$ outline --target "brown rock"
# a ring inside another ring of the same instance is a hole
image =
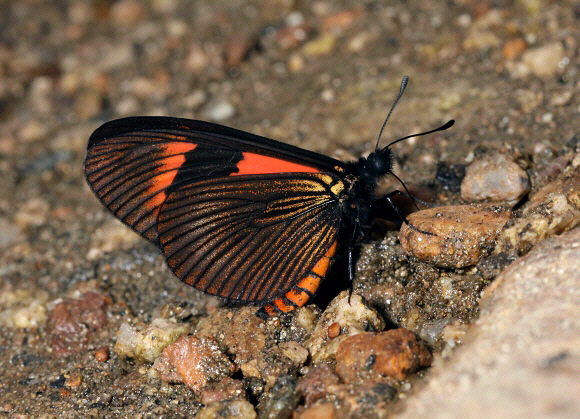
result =
[[[511,212],[499,206],[486,205],[486,206],[464,205],[433,208],[416,212],[408,217],[409,223],[421,230],[435,234],[429,235],[419,232],[405,224],[400,229],[399,238],[404,251],[412,254],[420,260],[442,267],[451,268],[460,268],[477,264],[480,259],[489,255],[495,246],[495,240],[499,237],[502,228],[511,217]]]
[[[329,391],[329,387],[338,385],[340,382],[339,378],[334,372],[328,364],[324,363],[311,368],[308,372],[299,382],[296,388],[296,391],[301,392],[305,400],[306,407],[320,399],[325,397]]]
[[[305,22],[296,22],[296,24],[287,25],[280,28],[274,33],[270,40],[263,37],[261,41],[267,45],[268,43],[273,41],[275,45],[283,49],[289,49],[294,48],[305,42],[310,36],[313,30],[312,26]]]
[[[531,185],[527,173],[515,163],[502,154],[497,153],[484,156],[470,164],[461,185],[461,198],[469,202],[488,201],[501,202],[510,202],[515,203],[531,190]]]
[[[257,378],[264,381],[267,389],[269,389],[275,384],[279,377],[288,374],[295,375],[298,370],[306,361],[308,357],[308,351],[294,341],[280,344],[260,353],[255,359],[241,365],[240,368],[245,377]]]
[[[566,56],[566,51],[560,42],[556,41],[551,43],[527,50],[522,56],[521,60],[529,69],[534,75],[541,77],[549,77],[554,75],[559,69],[559,65]]]
[[[340,324],[337,322],[333,322],[328,328],[328,337],[331,339],[333,339],[339,336],[341,331]]]
[[[66,380],[65,382],[65,386],[70,388],[71,387],[77,387],[81,385],[83,376],[81,372],[79,371],[73,371]]]
[[[139,362],[151,362],[155,361],[166,347],[177,340],[181,335],[185,335],[189,333],[190,327],[188,323],[178,323],[162,318],[155,318],[151,323],[145,326],[133,327],[126,323],[122,323],[117,334],[117,339],[114,349],[117,355],[122,358],[130,358]]]
[[[268,330],[265,326],[263,321],[255,315],[256,307],[250,306],[246,306],[238,309],[219,309],[212,316],[204,318],[197,324],[195,335],[201,338],[204,337],[213,339],[226,348],[226,353],[235,356],[234,360],[238,365],[257,357],[264,348],[268,334]]]
[[[580,211],[573,205],[568,200],[565,195],[558,193],[552,193],[546,197],[542,203],[528,208],[524,211],[521,217],[508,223],[497,241],[497,245],[494,253],[504,252],[508,254],[521,256],[528,252],[535,244],[549,237],[561,234],[572,229],[580,223]]]
[[[220,402],[230,400],[244,400],[246,397],[246,393],[243,382],[239,380],[236,380],[230,377],[225,377],[219,382],[208,386],[201,391],[201,403],[207,405],[211,403]]]
[[[296,392],[297,380],[293,376],[287,375],[281,375],[276,381],[275,385],[262,398],[258,406],[261,418],[289,418],[300,402],[300,395]]]
[[[337,30],[341,30],[346,28],[352,25],[355,20],[360,17],[362,13],[361,10],[353,10],[344,10],[330,15],[325,17],[322,22],[322,32]]]
[[[354,294],[350,297],[348,291],[343,291],[331,302],[323,314],[319,319],[317,324],[309,339],[304,342],[304,346],[309,350],[311,357],[313,363],[326,361],[334,359],[337,350],[341,342],[349,336],[371,329],[377,331],[383,330],[385,326],[385,322],[378,312],[372,308],[358,295]],[[328,328],[335,322],[341,324],[342,334],[334,339],[330,339],[328,333]]]
[[[580,164],[575,166],[574,167],[574,161],[580,157],[580,153],[571,164],[573,165],[568,165],[563,168],[559,167],[558,171],[562,172],[561,176],[557,179],[545,185],[530,197],[530,202],[533,204],[539,204],[545,201],[547,196],[554,193],[559,193],[564,194],[569,201],[574,204],[577,200],[577,197],[580,192]],[[557,157],[550,166],[552,166],[557,162],[561,165],[561,160]],[[580,201],[576,206],[580,211]],[[565,163],[568,164],[569,160],[565,158]]]
[[[218,402],[212,403],[199,411],[195,416],[196,419],[213,419],[217,418],[224,419],[255,419],[258,417],[252,404],[244,400],[229,400],[231,401]]]
[[[133,25],[142,20],[145,15],[145,10],[144,5],[139,2],[135,0],[120,0],[122,1],[115,2],[111,8],[111,17],[114,22],[120,25]]]
[[[339,406],[338,410],[340,414],[339,418],[385,418],[390,417],[390,413],[392,409],[390,405],[397,393],[396,389],[385,383],[367,382],[365,383],[359,383],[343,384],[331,387],[330,390],[332,396],[332,400]]]
[[[203,388],[212,381],[216,381],[235,372],[236,368],[220,350],[214,342],[206,340],[201,340],[194,336],[187,336],[183,335],[176,341],[167,347],[162,353],[155,363],[154,368],[161,376],[162,380],[170,382],[182,382],[195,392],[199,392]]]
[[[549,237],[561,234],[572,229],[580,223],[580,166],[573,163],[566,167],[559,178],[547,184],[530,197],[528,205],[524,208],[520,217],[510,221],[502,232],[494,253],[504,252],[511,255],[522,255],[526,253],[537,243]]]
[[[527,46],[526,41],[522,38],[517,38],[506,41],[502,49],[503,54],[505,59],[512,60],[516,58],[522,54],[522,52],[526,50]]]
[[[48,327],[51,338],[51,345],[53,353],[56,357],[68,356],[83,349],[96,331],[101,329],[107,322],[105,310],[106,305],[110,302],[110,299],[98,293],[90,291],[84,294],[78,299],[68,299],[56,305],[50,314],[48,322]]]
[[[339,417],[337,409],[333,403],[326,403],[314,406],[313,406],[301,412],[295,414],[292,418],[299,419],[334,419]]]
[[[106,362],[109,358],[109,351],[107,347],[100,347],[95,353],[95,360],[98,362]]]
[[[294,341],[290,341],[288,342],[281,342],[278,346],[283,355],[290,359],[294,363],[297,365],[302,365],[306,363],[309,354],[307,350],[301,345]]]
[[[425,345],[418,341],[415,335],[407,329],[401,328],[375,334],[368,332],[349,337],[340,345],[337,354],[337,371],[342,380],[347,383],[382,382],[392,379],[403,380],[410,374],[421,368],[431,365],[432,357]]]
[[[241,63],[245,58],[248,54],[249,51],[252,46],[251,40],[246,36],[239,33],[229,39],[225,46],[226,65],[229,67],[234,67]]]

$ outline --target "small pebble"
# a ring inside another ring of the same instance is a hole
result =
[[[321,363],[310,369],[310,370],[299,382],[296,388],[296,390],[302,394],[305,400],[307,406],[326,396],[330,387],[338,385],[340,383],[340,379],[329,365],[325,363]]]
[[[48,323],[48,328],[50,335],[50,339],[53,356],[60,357],[68,356],[80,351],[85,347],[93,336],[107,324],[106,306],[110,304],[110,299],[103,295],[93,291],[89,291],[81,295],[80,298],[72,299],[67,299],[55,305],[49,316]]]
[[[120,0],[119,2],[114,2],[111,8],[111,17],[113,21],[117,24],[122,26],[135,24],[143,18],[145,14],[145,10],[144,6],[141,2],[134,0]]]
[[[349,297],[348,291],[343,291],[336,297],[331,302],[325,311],[319,319],[317,324],[309,339],[302,344],[309,350],[311,357],[313,363],[329,360],[335,358],[336,352],[341,342],[351,335],[357,334],[369,329],[377,331],[383,330],[385,326],[385,322],[378,312],[369,306],[359,295],[355,294]],[[343,333],[333,339],[329,339],[328,330],[333,323],[340,323]]]
[[[196,326],[195,335],[200,338],[205,338],[217,340],[220,346],[227,348],[227,352],[235,359],[235,363],[239,365],[257,358],[264,352],[267,340],[269,342],[269,333],[263,322],[259,317],[255,315],[256,307],[248,305],[235,309],[215,309],[213,315],[206,317],[202,317]]]
[[[404,251],[422,261],[446,268],[461,268],[477,264],[479,260],[489,255],[494,248],[496,239],[500,236],[502,228],[511,217],[511,212],[500,207],[464,205],[433,208],[416,212],[408,216],[408,220],[415,228],[434,234],[429,235],[415,230],[404,223],[399,234],[399,238]]]
[[[348,42],[347,46],[349,51],[354,52],[358,52],[362,51],[365,46],[376,36],[369,31],[364,31],[357,34],[351,38]]]
[[[295,414],[294,419],[335,419],[339,418],[337,409],[333,403],[322,403],[324,404],[315,405]]]
[[[153,362],[161,353],[166,347],[175,341],[181,336],[189,332],[189,324],[177,324],[161,318],[155,318],[147,327],[140,331],[126,323],[121,324],[114,350],[117,355],[124,358],[132,358],[141,362]]]
[[[182,102],[184,107],[190,110],[196,109],[200,106],[206,101],[207,95],[205,91],[201,89],[196,89],[191,92],[184,97]]]
[[[277,379],[275,384],[270,391],[267,398],[263,398],[260,402],[259,407],[261,411],[261,417],[266,418],[290,418],[293,412],[300,401],[301,395],[295,391],[297,383],[297,379],[289,375],[283,375]]]
[[[16,243],[23,241],[25,237],[22,232],[18,225],[14,223],[3,217],[0,220],[0,230],[2,233],[0,236],[0,249],[5,249],[11,246]]]
[[[508,202],[514,204],[530,191],[531,187],[530,181],[527,173],[514,162],[509,159],[503,154],[496,153],[483,156],[470,164],[461,185],[461,198],[469,202],[487,201],[500,202]]]
[[[231,103],[224,99],[219,99],[209,103],[204,111],[204,114],[207,119],[218,122],[226,120],[232,117],[236,112],[235,108]]]
[[[83,377],[81,372],[79,371],[73,371],[66,380],[65,382],[65,386],[70,388],[73,387],[78,387],[82,383],[82,379]]]
[[[220,381],[223,377],[233,374],[236,370],[236,366],[219,350],[217,343],[207,340],[201,340],[191,335],[183,335],[173,343],[165,348],[160,357],[154,362],[154,368],[160,375],[163,381],[170,382],[181,382],[198,394],[210,382]]]
[[[211,403],[199,410],[195,416],[196,419],[257,419],[258,417],[253,405],[249,402],[244,400],[228,400],[230,401],[217,402]]]
[[[124,67],[133,66],[136,60],[134,47],[131,43],[127,42],[118,45],[103,54],[103,59],[97,63],[97,69],[105,73]]]
[[[294,341],[287,342],[283,342],[278,345],[279,348],[284,355],[298,365],[302,365],[306,363],[309,355],[308,351],[301,345]]]
[[[547,77],[551,76],[557,72],[559,68],[559,64],[565,57],[565,52],[561,42],[555,42],[543,46],[527,50],[522,56],[522,61],[530,70],[534,75],[541,77]]]
[[[537,202],[535,197],[532,202],[536,204],[526,208],[521,217],[513,220],[503,231],[497,242],[496,253],[502,252],[519,256],[526,254],[534,245],[545,239],[570,230],[580,224],[580,187],[565,195],[557,192],[549,193],[542,201]],[[538,191],[537,195],[546,193],[542,190]]]
[[[251,40],[247,36],[238,33],[227,41],[225,47],[226,65],[229,67],[234,67],[240,64],[244,60],[252,46]]]
[[[303,56],[299,54],[293,54],[289,56],[288,63],[287,62],[288,71],[295,73],[299,72],[304,68],[305,64]]]
[[[333,339],[339,336],[341,331],[340,324],[337,322],[333,322],[328,328],[328,337],[331,339]]]
[[[336,43],[336,37],[329,33],[327,33],[307,43],[302,47],[302,51],[304,55],[309,56],[318,56],[327,55],[333,50]]]
[[[19,139],[23,142],[34,142],[42,139],[48,134],[48,130],[46,126],[41,122],[37,120],[34,120],[24,124],[18,131],[17,135]]]
[[[106,362],[109,358],[109,351],[107,347],[103,347],[98,349],[97,350],[95,353],[95,360],[98,362]]]
[[[520,56],[525,50],[527,46],[526,41],[522,38],[517,38],[510,40],[506,41],[503,47],[502,52],[506,60],[512,60]]]
[[[362,13],[361,10],[356,9],[354,10],[345,10],[326,16],[322,21],[321,27],[323,32],[341,30],[345,29],[353,24],[356,19],[361,16]]]
[[[573,96],[574,92],[572,89],[568,89],[570,90],[563,90],[565,91],[555,93],[550,99],[550,104],[553,106],[563,106],[568,104],[571,100]]]
[[[378,333],[365,332],[349,337],[339,346],[336,359],[336,368],[339,375],[345,383],[383,382],[389,378],[404,380],[407,376],[420,368],[429,366],[432,360],[432,356],[424,344],[416,339],[415,334],[405,328],[400,328]]]
[[[204,388],[201,393],[201,403],[206,405],[210,403],[220,402],[228,400],[244,400],[246,397],[246,391],[243,382],[226,376],[219,382]]]
[[[209,65],[210,59],[206,53],[200,45],[195,44],[190,48],[189,54],[185,60],[185,66],[187,70],[195,74],[199,74]]]

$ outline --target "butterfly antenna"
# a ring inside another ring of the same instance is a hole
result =
[[[453,126],[455,122],[454,120],[449,120],[448,122],[441,126],[435,129],[430,130],[425,132],[409,135],[406,136],[396,140],[392,142],[382,149],[384,150],[388,149],[388,148],[397,143],[412,137],[421,136],[448,129],[449,128]]]
[[[377,151],[381,136],[386,125],[392,113],[398,102],[402,96],[407,85],[409,80],[409,76],[404,76],[401,83],[400,90],[400,91],[389,112],[380,130],[377,140],[376,144],[375,151]]]

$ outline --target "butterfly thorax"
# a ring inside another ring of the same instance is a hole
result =
[[[349,228],[353,227],[357,230],[364,226],[368,223],[372,207],[379,178],[390,172],[392,167],[392,155],[389,149],[372,153],[366,158],[362,157],[357,161],[347,163],[345,167],[347,174],[344,178],[345,188],[345,193],[342,200],[342,209],[345,221]]]

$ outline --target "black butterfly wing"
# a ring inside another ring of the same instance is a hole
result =
[[[202,291],[232,301],[257,303],[270,301],[285,294],[310,273],[315,265],[337,241],[340,224],[340,206],[334,191],[342,182],[334,176],[316,173],[253,175],[209,179],[185,185],[170,193],[159,214],[158,228],[161,247],[171,269],[180,279]]]
[[[162,249],[169,265],[176,275],[189,284],[201,290],[233,301],[254,302],[270,301],[292,290],[285,301],[301,305],[315,292],[319,282],[325,274],[336,247],[341,215],[338,197],[345,187],[340,178],[345,169],[343,163],[323,155],[229,128],[205,122],[163,117],[137,117],[113,121],[103,125],[90,137],[85,164],[86,177],[90,186],[102,203],[119,219]],[[280,300],[276,305],[282,309],[287,304]]]
[[[341,173],[344,169],[343,163],[323,155],[234,129],[201,121],[164,117],[131,117],[108,122],[95,131],[90,138],[85,161],[85,173],[88,184],[103,204],[118,218],[148,240],[158,245],[157,220],[160,208],[167,197],[169,190],[205,179],[238,175],[291,172],[320,172]]]

